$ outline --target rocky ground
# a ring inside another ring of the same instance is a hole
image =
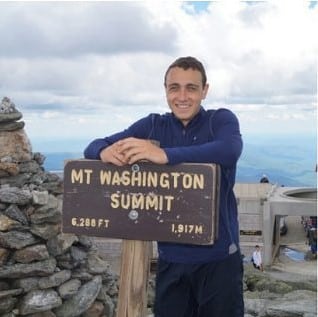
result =
[[[301,225],[299,217],[290,217],[287,221],[289,230],[286,236],[281,236],[281,250],[271,266],[266,268],[264,273],[254,269],[250,262],[246,261],[244,265],[244,289],[245,317],[317,317],[317,263],[315,259],[305,260],[299,260],[287,255],[286,249],[291,250],[304,255],[309,251],[309,247],[306,241],[305,233]],[[120,273],[120,257],[111,257],[106,255],[113,270],[118,274]],[[111,251],[113,255],[120,252],[119,240],[108,241],[112,244]],[[154,296],[153,287],[149,287],[149,313],[148,317],[152,317],[151,308]],[[101,253],[105,254],[105,249]]]
[[[278,255],[271,266],[267,268],[264,273],[258,273],[259,280],[256,283],[256,287],[253,292],[245,291],[244,295],[245,299],[245,317],[256,316],[294,317],[298,316],[307,317],[317,317],[317,260],[311,257],[304,230],[299,217],[287,217],[288,232],[287,235],[281,237],[281,247]],[[251,268],[246,266],[245,269],[245,276],[249,281],[255,274]],[[299,259],[302,253],[306,259]],[[290,249],[291,256],[285,251]],[[292,256],[294,252],[297,256]]]
[[[288,227],[287,235],[281,236],[281,246],[280,251],[271,266],[265,268],[265,272],[261,272],[255,269],[247,259],[244,265],[244,287],[245,317],[317,317],[317,261],[314,259],[306,260],[288,256],[287,250],[292,250],[298,255],[306,255],[309,251],[309,247],[306,240],[305,232],[301,223],[300,217],[290,217],[286,217],[286,223]],[[112,269],[116,274],[120,274],[120,240],[112,239],[103,239],[99,238],[94,241],[98,244],[101,257],[107,259]],[[153,290],[150,286],[149,293],[149,317],[153,316],[151,310],[154,294]]]

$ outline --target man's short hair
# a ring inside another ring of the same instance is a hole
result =
[[[187,57],[181,57],[175,60],[168,68],[165,74],[164,79],[164,84],[166,87],[166,80],[168,73],[172,68],[179,67],[185,70],[187,70],[190,68],[194,70],[198,70],[201,74],[202,78],[202,84],[204,88],[207,82],[207,78],[206,74],[205,69],[202,63],[194,57],[189,56]]]

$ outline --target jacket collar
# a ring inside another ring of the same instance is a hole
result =
[[[200,122],[206,113],[206,111],[201,105],[199,111],[196,115],[195,115],[185,128],[189,129],[188,128],[194,125],[198,122]],[[182,122],[172,113],[171,112],[172,118],[173,120],[184,127]]]

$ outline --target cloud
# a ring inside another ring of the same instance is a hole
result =
[[[85,54],[116,54],[124,52],[161,51],[174,52],[174,39],[176,33],[172,25],[157,25],[151,22],[150,17],[145,9],[136,2],[123,2],[119,3],[107,2],[28,2],[4,2],[0,3],[0,17],[1,21],[0,36],[3,40],[0,54],[4,56],[25,57],[43,57],[57,56],[64,57],[68,56],[72,57]],[[168,36],[172,41],[166,42]]]
[[[263,103],[275,103],[275,99],[286,96],[286,100],[290,105],[294,99],[299,103],[299,99],[306,96],[304,102],[308,102],[308,97],[314,100],[316,94],[317,52],[314,30],[317,26],[316,17],[317,11],[312,9],[304,2],[291,3],[287,6],[281,3],[263,2],[212,2],[205,11],[193,16],[194,10],[191,3],[186,10],[180,9],[180,3],[167,3],[154,6],[150,9],[157,12],[157,19],[176,25],[178,30],[178,44],[181,55],[194,55],[199,57],[207,67],[208,78],[213,88],[213,94],[208,96],[208,101],[217,100],[221,102],[225,99],[230,102]],[[189,8],[193,9],[189,15]]]
[[[201,7],[194,2],[162,1],[141,1],[113,2],[0,2],[0,38],[1,42],[0,59],[0,97],[9,96],[23,113],[31,138],[95,137],[115,132],[150,112],[164,112],[168,110],[163,87],[163,76],[168,65],[178,57],[192,55],[198,57],[206,67],[210,88],[205,104],[206,108],[228,107],[238,114],[244,133],[264,131],[269,124],[272,130],[311,133],[316,130],[317,58],[317,42],[315,38],[317,7],[301,1],[290,2],[287,6],[279,2],[206,2]]]

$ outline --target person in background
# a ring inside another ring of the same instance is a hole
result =
[[[317,228],[313,227],[308,231],[308,241],[313,258],[317,258]]]
[[[157,164],[168,165],[183,163],[212,163],[219,164],[221,169],[220,198],[218,232],[218,238],[213,245],[193,245],[158,241],[158,260],[154,312],[156,317],[244,317],[244,308],[242,283],[243,265],[239,247],[238,215],[236,201],[233,190],[236,172],[236,165],[242,150],[242,141],[237,117],[229,109],[205,110],[200,103],[206,98],[209,87],[204,67],[200,61],[193,57],[179,57],[168,67],[164,77],[164,85],[167,102],[172,112],[164,114],[150,114],[134,123],[125,130],[103,138],[99,138],[91,142],[84,151],[85,158],[99,160],[121,166],[144,160]],[[154,144],[154,139],[160,146]]]
[[[260,270],[263,271],[262,257],[261,252],[259,245],[256,245],[252,255],[252,261],[253,265],[255,268]]]
[[[260,180],[260,183],[269,183],[269,181],[268,177],[264,174],[263,174]]]

